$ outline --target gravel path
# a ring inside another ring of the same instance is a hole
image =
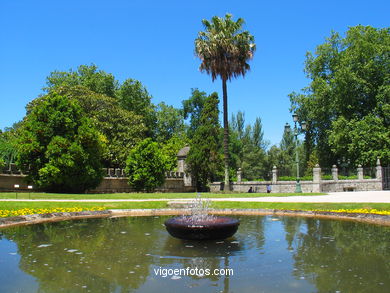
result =
[[[211,201],[227,201],[250,202],[297,202],[320,203],[362,203],[366,202],[375,203],[390,203],[390,191],[363,191],[359,192],[340,192],[328,193],[327,195],[305,196],[274,197],[242,198],[210,198]],[[166,199],[160,198],[162,199],[82,199],[78,200],[74,199],[21,199],[0,199],[0,201],[6,201],[10,202],[14,201],[21,202],[30,202],[28,201],[41,202],[131,202],[164,201],[190,201],[192,200],[187,198],[183,199]]]

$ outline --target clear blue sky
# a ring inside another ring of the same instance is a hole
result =
[[[48,1],[34,0],[0,0],[0,129],[10,126],[25,115],[25,105],[40,94],[50,71],[76,69],[78,65],[94,63],[101,69],[111,73],[121,81],[127,78],[139,79],[151,94],[155,103],[164,102],[179,108],[182,100],[190,97],[190,88],[198,88],[209,93],[216,91],[222,96],[221,82],[217,80],[213,83],[207,74],[200,73],[198,69],[200,62],[194,55],[194,40],[202,27],[201,20],[215,15],[222,16],[227,12],[232,13],[234,18],[241,17],[246,21],[245,29],[249,30],[255,37],[257,48],[254,58],[250,63],[252,70],[243,78],[239,78],[228,84],[229,115],[240,110],[245,112],[247,122],[252,123],[256,117],[261,117],[266,139],[279,144],[285,122],[291,122],[288,95],[291,91],[298,91],[309,83],[302,71],[306,52],[313,51],[317,45],[322,43],[332,30],[343,33],[351,26],[362,24],[381,28],[389,26],[390,1],[379,0],[365,1],[333,1],[244,1],[179,1],[113,0],[109,1],[87,0]]]

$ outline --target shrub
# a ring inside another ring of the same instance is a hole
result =
[[[27,116],[21,129],[18,141],[19,149],[17,164],[25,170],[28,165],[28,179],[34,183],[37,187],[49,192],[60,192],[79,193],[97,186],[102,178],[101,156],[104,145],[104,139],[85,115],[81,108],[75,101],[53,93]]]
[[[139,143],[135,148],[131,150],[128,158],[126,162],[126,173],[129,177],[129,185],[138,191],[145,190],[149,192],[164,183],[165,177],[165,173],[168,168],[167,159],[156,142],[153,142],[151,138],[147,138]]]

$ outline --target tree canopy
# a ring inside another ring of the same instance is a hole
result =
[[[142,117],[147,131],[148,136],[154,136],[154,132],[156,120],[155,113],[155,106],[151,101],[152,97],[148,92],[145,87],[140,81],[131,78],[127,79],[122,83],[116,80],[112,74],[99,69],[96,65],[93,64],[89,65],[80,65],[76,71],[71,70],[67,71],[53,71],[47,78],[47,87],[43,88],[46,93],[64,87],[69,88],[82,86],[92,92],[116,99],[120,108],[124,110],[130,111]]]
[[[305,65],[305,72],[312,82],[300,93],[291,92],[290,97],[292,107],[302,119],[309,122],[309,127],[306,133],[307,146],[309,154],[316,150],[321,165],[329,166],[336,163],[337,159],[344,157],[350,159],[353,164],[363,164],[374,165],[378,157],[385,163],[389,163],[390,115],[390,28],[379,29],[368,26],[359,25],[348,29],[344,38],[335,32],[322,44],[317,47],[315,53],[307,53]]]
[[[94,126],[91,120],[85,116],[84,112],[77,102],[52,92],[48,97],[32,110],[25,120],[19,132],[18,145],[18,165],[23,167],[28,172],[28,180],[32,181],[37,187],[50,192],[63,192],[78,193],[97,186],[102,178],[101,156],[104,148],[104,139]]]
[[[135,145],[146,137],[147,131],[143,117],[123,108],[117,99],[106,95],[97,93],[83,86],[61,86],[56,88],[56,92],[77,102],[81,106],[85,113],[92,121],[95,126],[104,136],[106,140],[107,147],[102,155],[102,161],[106,167],[124,167],[125,163],[130,151]],[[34,100],[27,105],[27,118],[32,109],[46,100],[51,95],[49,94]]]

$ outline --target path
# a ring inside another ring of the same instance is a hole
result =
[[[372,203],[390,203],[390,191],[363,191],[359,192],[340,192],[328,193],[327,195],[305,196],[274,197],[230,198],[210,198],[211,201],[221,201],[244,202],[296,202],[319,203],[365,203],[363,202]],[[160,198],[162,199],[82,199],[78,200],[74,199],[0,199],[0,201],[15,202],[27,202],[31,201],[36,202],[114,202],[142,202],[165,201],[192,201],[188,198],[178,199],[166,199]]]

